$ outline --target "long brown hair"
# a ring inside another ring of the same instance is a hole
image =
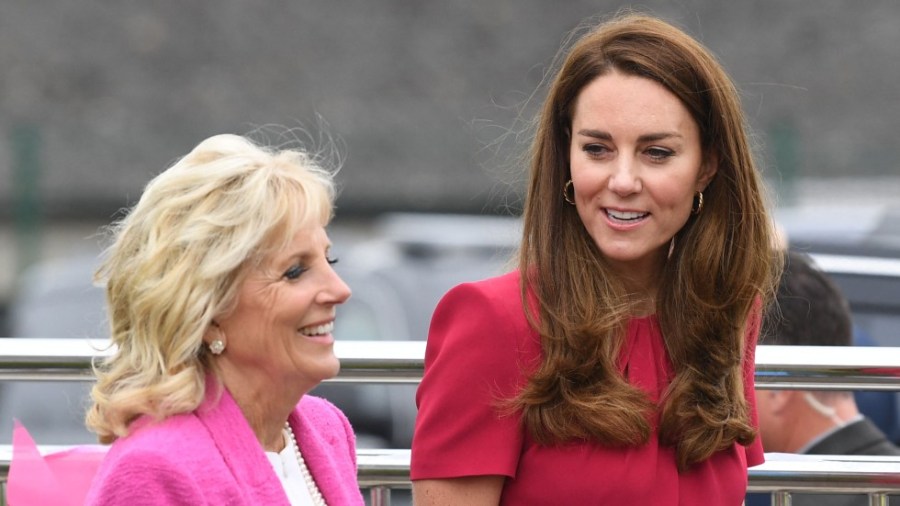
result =
[[[548,443],[584,438],[615,446],[639,445],[649,440],[652,412],[660,411],[660,441],[676,447],[679,469],[683,470],[736,442],[748,445],[755,437],[742,383],[743,336],[755,302],[770,298],[776,273],[772,252],[773,227],[764,204],[761,183],[752,157],[737,91],[722,67],[701,44],[676,27],[650,16],[628,13],[603,23],[575,42],[549,86],[548,95],[537,120],[530,161],[530,178],[524,213],[524,229],[519,261],[523,302],[530,320],[541,335],[543,360],[513,404],[523,412],[525,426],[537,442]],[[619,373],[616,363],[635,304],[592,240],[574,208],[563,200],[563,189],[569,177],[568,154],[573,107],[581,90],[596,78],[614,71],[655,80],[683,101],[699,128],[703,153],[717,161],[718,172],[704,192],[704,207],[674,236],[672,253],[664,266],[655,310],[675,375],[658,406]],[[538,314],[531,313],[525,299],[530,290],[538,301]]]

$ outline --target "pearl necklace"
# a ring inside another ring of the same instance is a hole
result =
[[[303,458],[297,441],[293,431],[288,422],[285,422],[285,431],[290,441],[293,451],[296,456],[302,476],[315,506],[327,506],[327,505],[310,472]]]

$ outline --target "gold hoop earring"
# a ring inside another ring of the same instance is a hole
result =
[[[573,180],[569,179],[566,183],[564,187],[563,192],[564,200],[571,205],[575,206],[574,197],[574,190],[573,192],[573,196],[570,200],[569,194],[569,189],[573,187]]]
[[[691,210],[692,214],[697,215],[701,213],[704,203],[703,193],[701,191],[697,191],[695,195],[695,200],[692,206]]]

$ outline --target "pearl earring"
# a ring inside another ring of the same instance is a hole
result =
[[[225,343],[219,339],[215,339],[210,342],[208,346],[210,351],[214,355],[219,355],[223,352],[225,348]]]

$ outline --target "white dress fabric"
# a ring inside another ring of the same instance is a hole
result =
[[[284,449],[280,452],[270,452],[266,451],[265,453],[281,483],[292,506],[315,506],[307,485],[301,472],[296,451],[290,440],[286,438]]]

